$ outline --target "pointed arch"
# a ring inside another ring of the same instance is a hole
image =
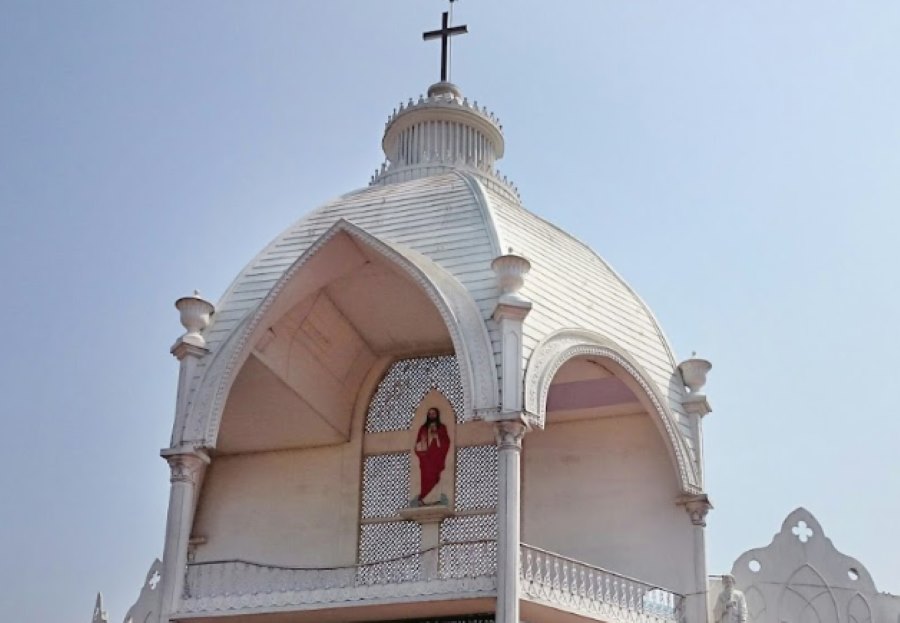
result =
[[[677,474],[682,492],[692,494],[699,493],[702,489],[700,478],[685,441],[678,429],[675,418],[647,373],[620,347],[611,340],[589,331],[574,329],[565,329],[551,334],[535,348],[528,362],[525,377],[525,409],[534,426],[543,427],[546,421],[546,404],[550,386],[556,374],[565,363],[574,357],[587,356],[597,357],[610,361],[641,390],[636,393],[639,400],[653,419],[664,441]]]
[[[767,608],[766,602],[763,594],[756,585],[751,585],[745,592],[745,596],[747,604],[749,619],[751,623],[758,621],[765,621]]]
[[[830,587],[821,574],[811,564],[804,564],[791,575],[785,584],[778,602],[778,620],[796,623],[841,623],[836,599]]]
[[[848,623],[872,623],[872,612],[867,599],[861,593],[857,592],[850,601],[848,605]]]
[[[339,236],[345,235],[354,243],[374,252],[417,285],[435,307],[448,331],[459,365],[464,397],[464,408],[468,420],[498,408],[498,387],[490,340],[478,307],[466,290],[453,276],[423,255],[395,244],[386,242],[344,219],[340,219],[317,239],[285,272],[253,311],[248,314],[209,362],[188,416],[183,439],[211,448],[215,447],[226,400],[237,375],[253,348],[268,326],[265,321],[278,316],[289,302],[291,290],[300,287],[300,277],[309,274],[309,268]],[[323,283],[308,285],[306,289],[314,289],[328,282],[325,276]]]

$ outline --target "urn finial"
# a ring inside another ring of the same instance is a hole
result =
[[[712,369],[712,365],[708,360],[696,357],[696,352],[693,352],[691,357],[679,364],[678,368],[681,374],[684,384],[689,390],[691,395],[698,395],[706,384],[708,372]]]
[[[512,248],[509,248],[509,253],[496,257],[492,262],[491,266],[497,278],[501,291],[501,300],[526,302],[519,292],[524,284],[525,277],[531,269],[531,263],[522,256],[514,253]]]
[[[180,337],[179,341],[188,344],[202,348],[206,348],[206,342],[201,333],[209,324],[210,318],[215,309],[213,304],[201,297],[199,291],[195,290],[193,295],[180,298],[174,303],[180,314],[180,321],[186,330],[185,334]]]

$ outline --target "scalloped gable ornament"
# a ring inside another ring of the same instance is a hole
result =
[[[768,546],[747,551],[736,560],[731,571],[735,584],[745,595],[748,614],[747,620],[751,623],[894,623],[900,616],[900,599],[878,592],[868,571],[859,561],[838,551],[826,535],[817,519],[802,506],[788,515]],[[710,604],[717,604],[718,596],[710,594]]]

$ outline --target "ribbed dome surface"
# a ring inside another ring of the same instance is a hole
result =
[[[559,329],[580,328],[599,333],[621,346],[645,369],[665,397],[686,438],[692,438],[682,407],[683,389],[680,383],[672,383],[675,361],[667,341],[649,310],[635,293],[599,256],[573,237],[524,209],[506,186],[470,172],[454,171],[401,182],[372,186],[342,196],[313,211],[283,232],[243,269],[218,304],[214,320],[205,333],[212,354],[200,364],[204,369],[221,354],[226,340],[248,314],[255,309],[290,265],[338,220],[345,219],[388,244],[395,244],[420,252],[455,276],[470,294],[483,315],[496,355],[499,351],[500,337],[491,318],[499,294],[490,261],[511,249],[529,259],[533,267],[521,293],[534,304],[524,323],[524,354],[527,359],[541,340]],[[205,375],[201,367],[195,383]]]

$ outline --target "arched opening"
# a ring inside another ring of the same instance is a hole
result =
[[[580,354],[566,359],[550,378],[544,408],[544,428],[526,435],[523,447],[523,509],[522,538],[527,544],[685,593],[693,576],[692,526],[683,509],[675,504],[681,490],[678,470],[674,469],[665,441],[654,419],[656,415],[641,386],[617,361],[599,354]]]
[[[344,269],[329,280],[300,292],[290,304],[282,303],[283,313],[270,319],[235,378],[224,409],[216,445],[219,454],[328,445],[349,441],[352,408],[362,382],[378,358],[454,352],[451,336],[437,308],[418,284],[380,253],[357,244],[346,234],[336,236],[319,253],[330,255],[330,264],[340,264]]]
[[[473,411],[472,389],[465,379],[474,374],[465,352],[460,356],[458,344],[480,345],[477,339],[464,339],[457,319],[473,312],[474,303],[458,294],[461,287],[445,274],[439,290],[421,268],[434,269],[421,257],[414,262],[347,223],[339,223],[273,288],[230,355],[234,370],[222,401],[221,415],[207,426],[216,449],[202,488],[193,534],[197,545],[195,561],[239,559],[275,565],[318,567],[349,565],[356,563],[365,412],[376,385],[391,362],[403,357],[457,355],[465,398],[459,402],[467,415]]]

